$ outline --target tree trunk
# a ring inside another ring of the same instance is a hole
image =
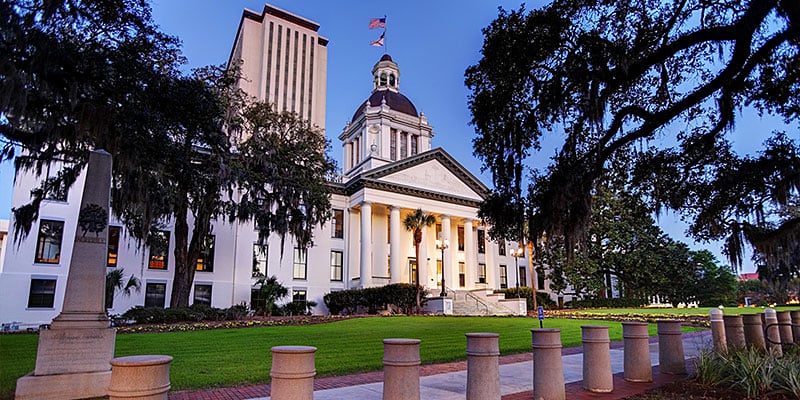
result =
[[[416,313],[418,316],[421,312],[421,285],[419,279],[420,260],[419,259],[419,246],[421,242],[421,230],[416,229],[414,233],[415,252],[416,266],[415,271],[416,293]]]
[[[174,233],[175,245],[173,254],[175,259],[175,269],[173,277],[173,283],[169,307],[188,307],[189,296],[194,275],[194,270],[189,268],[188,255],[188,222],[187,224],[188,205],[184,202],[181,206],[176,208]]]
[[[531,278],[532,298],[533,311],[538,311],[537,289],[538,283],[538,279],[536,279],[536,273],[533,267],[533,244],[530,240],[527,244],[527,254],[529,269],[529,273]],[[519,268],[518,264],[515,268]]]

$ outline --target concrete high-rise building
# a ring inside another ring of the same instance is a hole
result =
[[[244,10],[236,35],[229,62],[241,61],[242,79],[239,86],[249,95],[274,105],[277,112],[288,111],[297,113],[302,118],[324,130],[325,123],[327,58],[327,49],[328,39],[318,34],[319,24],[270,5],[266,5],[261,13],[248,10]]]

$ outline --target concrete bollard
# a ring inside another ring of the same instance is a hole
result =
[[[727,347],[725,331],[725,326],[722,309],[710,309],[710,320],[712,335],[713,349],[717,352],[723,353],[727,351]]]
[[[648,324],[643,322],[622,322],[624,345],[624,369],[623,376],[626,381],[635,382],[652,382],[652,371],[649,348],[649,339]]]
[[[795,344],[800,344],[800,311],[791,311],[790,313],[792,321],[793,327],[793,338]]]
[[[501,400],[501,395],[499,373],[499,335],[495,333],[467,333],[467,385],[466,400]]]
[[[270,371],[271,383],[271,393],[270,398],[274,400],[313,400],[314,378],[316,374],[315,365],[315,357],[316,347],[306,346],[276,346],[271,348],[272,356],[272,363]]]
[[[551,400],[563,400],[566,398],[561,349],[560,329],[550,328],[532,329],[533,367],[533,389],[534,399]]]
[[[659,348],[659,368],[661,373],[670,374],[687,374],[686,370],[681,329],[681,321],[673,320],[657,320]]]
[[[167,400],[170,387],[169,366],[174,357],[161,355],[140,355],[115,358],[110,361],[112,369],[109,390],[109,400],[129,399],[144,400]]]
[[[420,339],[384,339],[384,356],[383,361],[384,371],[383,400],[420,400],[420,386],[419,367],[421,363],[420,356]]]
[[[735,349],[737,348],[742,349],[746,347],[745,335],[743,325],[742,315],[724,315],[723,318],[725,325],[726,344],[729,350]]]
[[[764,338],[764,333],[762,325],[761,316],[757,314],[746,314],[742,315],[742,319],[744,327],[745,340],[747,348],[753,348],[760,351],[766,351],[766,346]]]
[[[588,391],[600,393],[607,393],[613,391],[613,375],[611,371],[610,346],[609,330],[608,326],[582,326],[583,360],[583,388]]]
[[[779,330],[782,345],[789,345],[794,343],[793,336],[793,328],[791,325],[791,315],[789,311],[781,311],[776,313],[778,323],[780,323]]]
[[[778,325],[771,325],[778,322],[775,310],[771,308],[767,308],[765,311],[765,326],[767,346],[768,351],[774,355],[778,356],[782,356],[782,350],[780,333]]]

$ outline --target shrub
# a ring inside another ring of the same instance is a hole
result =
[[[352,289],[332,292],[323,296],[323,301],[331,314],[336,315],[344,313],[349,314],[357,313],[359,309],[371,314],[375,314],[389,304],[396,306],[404,313],[411,314],[416,306],[416,285],[410,284],[392,284],[387,286],[358,289]],[[422,288],[421,293],[421,304],[424,305],[427,301],[428,291]]]
[[[567,303],[567,307],[578,308],[630,308],[641,307],[649,303],[647,300],[636,298],[592,298],[572,301]]]
[[[121,315],[115,318],[115,325],[121,325],[125,321],[133,321],[137,324],[152,324],[186,322],[213,321],[236,320],[242,319],[248,312],[246,305],[235,305],[226,309],[221,309],[212,307],[205,305],[195,304],[191,306],[183,308],[165,308],[151,307],[147,308],[140,306],[133,307]]]
[[[556,304],[547,293],[537,291],[536,293],[538,305],[543,307],[546,309],[552,309],[556,308]],[[519,287],[519,296],[527,298],[527,306],[528,310],[533,310],[532,288],[528,287]],[[494,293],[504,293],[506,299],[517,298],[517,288],[510,288],[504,289],[495,290]]]

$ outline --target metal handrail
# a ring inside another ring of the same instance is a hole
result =
[[[794,345],[798,343],[792,342],[776,342],[772,340],[768,337],[767,333],[770,327],[775,326],[781,326],[800,327],[800,324],[782,322],[773,323],[767,324],[764,328],[764,337],[767,342],[773,345]],[[780,338],[780,331],[779,336]]]
[[[476,306],[483,306],[486,315],[490,314],[489,313],[489,306],[482,300],[468,291],[464,291],[465,299],[466,302],[468,299],[468,297],[473,299],[474,301],[475,299]],[[456,297],[456,293],[457,292],[453,291],[454,295],[454,300]]]

